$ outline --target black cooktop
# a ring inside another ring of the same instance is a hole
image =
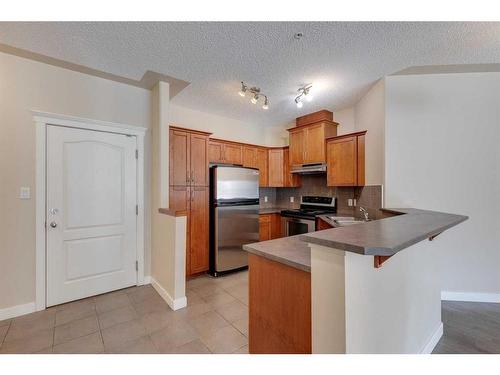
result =
[[[330,213],[336,213],[335,198],[331,197],[311,196],[302,196],[301,199],[300,209],[289,209],[281,211],[281,215],[287,217],[293,217],[314,220],[316,216],[322,215]]]
[[[281,211],[281,215],[287,217],[294,217],[310,219],[314,220],[316,216],[322,215],[335,212],[334,210],[314,209],[291,209],[289,210],[283,210]]]

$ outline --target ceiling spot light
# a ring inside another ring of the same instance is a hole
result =
[[[303,37],[303,33],[299,32],[294,34],[294,39],[299,40]]]
[[[306,101],[311,102],[313,98],[311,94],[310,93],[311,87],[312,89],[312,84],[308,84],[303,87],[299,88],[298,91],[299,95],[295,98],[295,104],[296,102],[298,108],[302,108],[303,104],[302,100],[305,99]]]
[[[241,83],[241,90],[238,92],[240,96],[245,97],[247,89],[248,89],[246,85],[242,82]]]
[[[250,102],[253,104],[257,104],[261,96],[264,100],[264,102],[262,108],[266,110],[269,108],[269,101],[267,96],[261,92],[260,88],[256,87],[250,87],[243,82],[241,82],[241,90],[238,92],[240,96],[245,97],[247,90],[252,96]]]

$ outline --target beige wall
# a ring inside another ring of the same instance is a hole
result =
[[[387,111],[386,116],[386,199],[388,206],[418,207],[427,209],[469,215],[469,220],[437,237],[433,244],[434,255],[440,262],[440,274],[445,298],[472,299],[500,302],[500,222],[498,215],[500,208],[499,184],[500,180],[499,162],[500,118],[500,73],[468,73],[464,74],[447,74],[392,76],[386,78]]]
[[[382,79],[376,83],[354,107],[355,125],[355,131],[367,130],[365,146],[365,173],[366,185],[384,185],[384,159],[385,107],[385,80]]]
[[[33,302],[35,297],[35,127],[30,110],[36,110],[149,127],[151,122],[150,113],[150,91],[36,62],[0,52],[0,181],[0,309]],[[18,199],[20,186],[29,186],[33,197],[29,200]],[[145,190],[149,191],[147,175]]]
[[[169,122],[178,126],[193,129],[205,131],[213,133],[212,137],[228,140],[237,141],[261,145],[266,145],[268,141],[266,138],[266,128],[253,124],[249,122],[241,121],[221,116],[198,111],[175,105],[175,99],[170,103],[169,110]]]

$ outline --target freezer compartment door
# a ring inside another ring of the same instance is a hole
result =
[[[243,244],[251,243],[259,241],[259,205],[247,206],[241,206],[217,207],[215,209],[215,272],[223,272],[247,266],[248,262],[247,252],[242,249]]]
[[[219,166],[215,168],[215,178],[216,184],[215,201],[233,201],[251,199],[259,199],[259,171],[255,169],[238,167],[227,167]]]

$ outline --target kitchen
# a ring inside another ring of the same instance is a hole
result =
[[[291,146],[267,148],[219,139],[211,139],[209,134],[170,126],[170,179],[191,185],[170,186],[170,206],[176,210],[187,212],[188,232],[186,254],[186,274],[189,280],[207,272],[214,277],[221,277],[232,272],[246,270],[249,261],[249,353],[346,353],[409,350],[414,351],[416,347],[406,348],[397,339],[385,347],[366,347],[347,344],[361,340],[356,336],[348,336],[347,319],[337,308],[354,302],[339,289],[333,298],[318,286],[318,282],[347,285],[347,266],[338,260],[320,260],[321,245],[329,244],[326,238],[309,240],[307,236],[323,231],[332,232],[334,245],[326,245],[342,250],[343,256],[352,256],[348,251],[374,256],[372,266],[358,265],[348,271],[356,273],[384,272],[378,269],[396,253],[425,239],[431,240],[440,233],[464,221],[467,217],[420,210],[390,210],[382,207],[382,186],[365,186],[365,140],[370,134],[366,131],[338,135],[332,112],[324,110],[297,118],[295,127],[289,129]],[[441,303],[436,298],[436,285],[432,285],[433,294],[421,296],[427,306]],[[396,300],[382,307],[376,303],[368,307],[357,301],[361,309],[395,309]],[[330,308],[332,317],[338,316],[333,326],[324,315]],[[337,234],[341,236],[346,232],[345,242],[334,240]],[[418,294],[417,283],[412,286],[411,293]],[[442,335],[442,331],[432,332],[433,339]],[[397,275],[389,275],[389,282],[396,282]],[[284,311],[293,311],[291,318]],[[313,272],[312,264],[319,263]],[[408,312],[401,309],[402,317]],[[365,241],[360,252],[360,242]],[[418,277],[428,278],[425,273]],[[364,331],[363,336],[372,335]]]

